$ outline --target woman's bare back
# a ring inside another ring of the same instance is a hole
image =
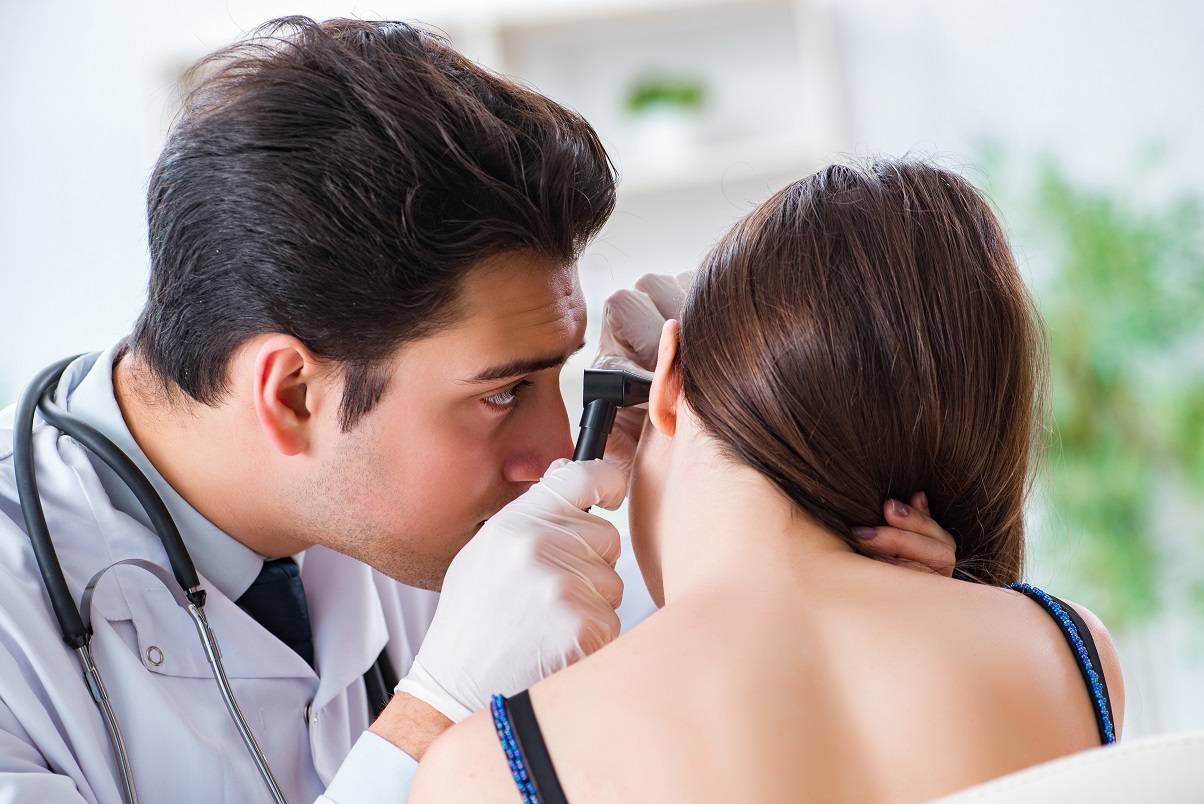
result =
[[[531,688],[531,699],[560,782],[572,802],[691,801],[920,801],[1100,743],[1091,701],[1060,629],[1038,604],[1018,593],[919,573],[852,556],[839,574],[803,585],[787,571],[707,589],[673,602],[599,653]],[[447,749],[467,775],[448,801],[514,801],[514,787],[487,712],[457,728],[453,746],[437,743],[423,763],[435,765]],[[1122,683],[1111,642],[1089,614],[1118,716],[1123,710]]]

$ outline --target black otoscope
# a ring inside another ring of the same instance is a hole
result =
[[[591,460],[603,457],[608,437],[611,431],[618,408],[637,405],[648,401],[651,384],[651,380],[623,370],[597,369],[586,369],[584,373],[583,412],[580,422],[580,431],[573,457],[575,461]]]

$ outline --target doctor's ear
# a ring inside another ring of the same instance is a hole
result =
[[[676,359],[680,334],[680,323],[676,320],[670,319],[663,325],[658,351],[656,367],[649,395],[648,407],[649,419],[653,426],[667,436],[672,437],[676,430],[678,405],[682,392],[681,371]]]
[[[251,351],[251,362],[254,373],[253,400],[257,419],[272,446],[282,454],[290,456],[304,452],[311,445],[313,417],[318,411],[328,390],[326,380],[329,370],[316,355],[295,337],[283,334],[271,334],[255,339]]]

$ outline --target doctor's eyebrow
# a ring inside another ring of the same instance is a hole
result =
[[[533,373],[561,365],[567,361],[569,357],[581,351],[586,346],[583,340],[572,352],[566,354],[537,358],[524,358],[490,367],[480,372],[469,379],[458,381],[464,384],[476,384],[494,381],[523,374]]]

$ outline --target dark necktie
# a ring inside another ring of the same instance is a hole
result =
[[[298,566],[292,557],[266,560],[255,581],[236,602],[244,611],[314,667],[314,648],[307,604]],[[387,705],[398,681],[386,648],[364,675],[370,720],[375,720]]]
[[[262,570],[248,589],[236,602],[238,606],[276,637],[304,659],[310,666],[314,667],[314,648],[307,604],[297,562],[292,557],[265,560]]]

